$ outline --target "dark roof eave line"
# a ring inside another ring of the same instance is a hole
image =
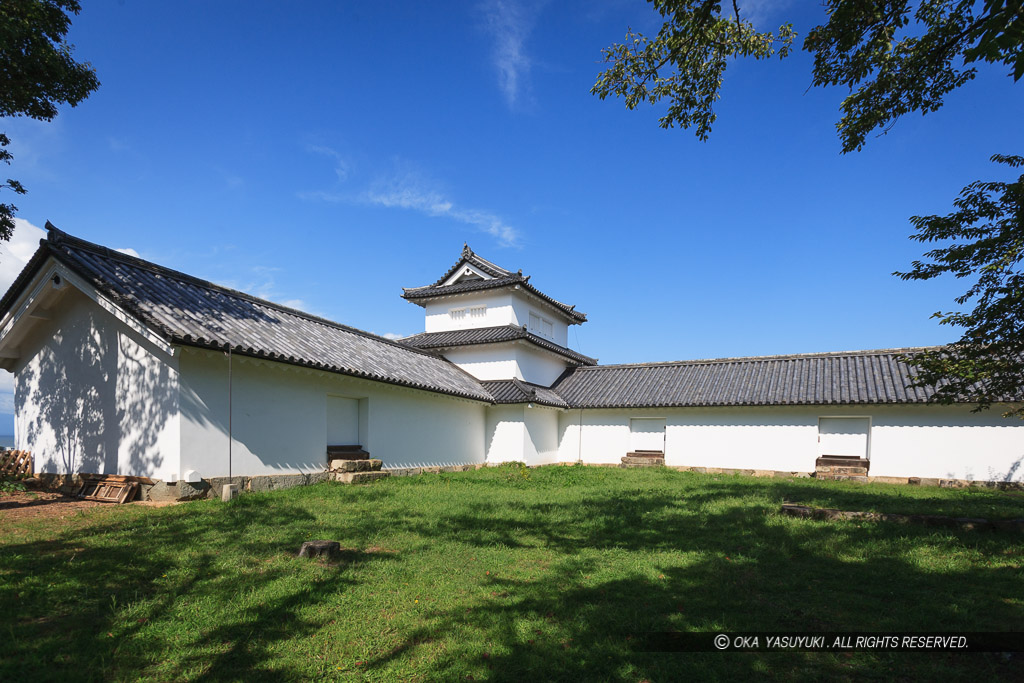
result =
[[[240,345],[231,346],[232,354],[307,368],[348,376],[391,385],[398,386],[486,403],[492,403],[491,397],[484,398],[466,393],[427,386],[372,374],[294,357],[283,358],[278,354],[259,352],[250,353]],[[215,351],[226,352],[230,344],[213,340],[187,340],[182,337],[176,336],[169,342],[176,345]]]
[[[446,287],[456,287],[457,285],[438,286],[430,285],[424,287],[404,289],[402,298],[415,303],[420,303],[416,299],[425,299],[469,293],[491,289],[518,286],[537,297],[568,317],[581,323],[587,321],[586,314],[575,310],[574,306],[556,300],[537,289],[521,276],[514,275],[476,282],[472,286],[454,291],[444,291]]]

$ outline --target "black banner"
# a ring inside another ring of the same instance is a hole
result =
[[[879,651],[932,652],[1024,652],[1024,633],[1016,632],[986,633],[963,633],[935,632],[925,633],[887,632],[839,632],[823,633],[791,632],[652,632],[632,641],[636,650],[646,652],[875,652]]]

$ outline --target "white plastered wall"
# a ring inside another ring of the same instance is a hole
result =
[[[232,356],[231,473],[240,476],[322,471],[326,465],[327,427],[327,396],[359,399],[359,440],[372,457],[382,459],[385,467],[470,464],[484,462],[484,404],[466,400],[277,363]],[[194,469],[204,478],[228,475],[228,387],[226,355],[185,348],[181,356],[183,469]]]
[[[526,342],[508,342],[504,343],[474,345],[444,351],[445,358],[480,380],[506,380],[515,378],[543,386],[550,386],[565,370],[568,364],[562,358],[552,353],[544,351]]]
[[[558,462],[559,410],[535,405],[523,404],[491,406],[487,412],[487,463],[523,462],[529,466]]]
[[[178,479],[179,463],[178,360],[155,345],[69,284],[49,313],[50,320],[39,323],[21,343],[22,358],[15,370],[15,427],[17,448],[33,452],[36,472],[65,474],[81,472],[146,476],[163,479]]]
[[[499,343],[468,346],[455,349],[447,350],[443,354],[445,358],[478,379],[483,380],[505,380],[515,378],[522,379],[514,344],[510,343]]]
[[[526,343],[516,344],[516,360],[518,367],[518,377],[522,380],[543,386],[550,387],[564,372],[569,364],[562,358],[554,354],[544,351]]]
[[[490,327],[513,324],[516,322],[509,292],[481,292],[442,298],[429,301],[425,307],[425,331],[429,333],[443,331]],[[486,306],[484,318],[472,318],[467,315],[459,320],[453,320],[449,314],[450,309],[470,308],[479,306]]]
[[[523,460],[527,465],[536,465],[553,463],[558,461],[558,410],[534,405],[532,408],[528,405],[524,410],[525,426],[524,455]]]
[[[525,405],[495,405],[488,408],[486,418],[486,462],[495,463],[522,461],[525,446],[526,436],[525,419],[524,415]]]
[[[556,313],[554,308],[521,290],[513,290],[511,304],[514,310],[514,325],[529,326],[529,313],[533,313],[552,322],[552,341],[564,347],[568,347],[568,325],[560,311]]]
[[[970,407],[913,405],[883,406],[842,406],[597,410],[582,410],[582,445],[579,439],[580,410],[564,412],[559,419],[559,461],[575,461],[578,456],[589,463],[617,463],[629,448],[629,419],[635,417],[666,417],[666,465],[689,466],[812,472],[818,453],[818,417],[868,416],[871,420],[869,444],[870,474],[875,476],[951,478],[985,480],[1024,480],[1024,420],[1001,418],[1001,407],[982,413],[971,413]]]

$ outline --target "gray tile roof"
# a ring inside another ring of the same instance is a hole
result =
[[[480,383],[490,392],[495,404],[514,404],[531,403],[560,408],[565,408],[569,407],[565,400],[551,389],[516,379],[510,380],[484,381]]]
[[[897,357],[924,349],[909,348],[868,351],[724,359],[628,365],[615,365],[578,368],[559,379],[552,388],[574,408],[806,405],[913,403],[926,403],[930,392],[920,388],[908,388],[913,370]]]
[[[493,403],[534,403],[565,408],[645,408],[664,407],[876,404],[925,403],[931,392],[908,387],[913,369],[899,358],[925,349],[917,348],[687,361],[682,362],[578,367],[569,370],[549,389],[516,380],[480,382],[451,363],[430,353],[396,342],[259,299],[69,236],[48,224],[49,235],[0,301],[0,318],[6,314],[49,256],[54,256],[170,343],[221,350],[229,347],[236,353]],[[469,335],[520,334],[510,325],[511,331],[496,333],[494,328],[458,332]],[[415,335],[428,346],[442,339],[428,335]]]
[[[170,343],[223,350],[230,347],[234,353],[488,402],[492,396],[470,375],[453,364],[433,354],[247,295],[70,236],[48,225],[49,233],[32,261],[1,303],[0,316],[4,315],[18,293],[32,277],[31,266],[37,267],[51,254]]]
[[[449,270],[430,286],[436,287],[441,285],[449,278],[465,263],[467,263],[495,278],[500,277],[514,275],[512,271],[507,270],[477,255],[468,245],[468,243],[465,243],[459,259],[455,263]]]
[[[597,365],[596,360],[531,333],[522,327],[513,325],[417,334],[397,341],[422,349],[441,349],[462,346],[507,342],[521,339],[558,354],[577,363],[585,365]]]
[[[430,285],[413,288],[403,288],[403,298],[419,305],[425,305],[426,300],[438,297],[491,289],[518,286],[559,310],[570,320],[570,324],[580,324],[586,321],[586,314],[575,310],[575,307],[556,300],[540,291],[529,283],[530,277],[522,275],[522,271],[512,272],[477,256],[466,244],[459,259],[440,279]],[[460,282],[450,285],[442,284],[465,263],[469,263],[492,277],[492,279],[474,280]]]

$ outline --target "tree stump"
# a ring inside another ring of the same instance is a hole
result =
[[[340,553],[340,543],[335,541],[322,540],[306,541],[302,545],[299,552],[299,557],[322,557],[326,559],[331,559]]]

